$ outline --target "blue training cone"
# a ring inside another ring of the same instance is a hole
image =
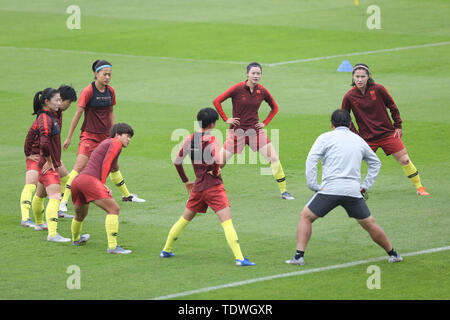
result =
[[[351,63],[347,60],[344,60],[338,68],[337,71],[340,72],[352,72],[353,67],[352,67]]]

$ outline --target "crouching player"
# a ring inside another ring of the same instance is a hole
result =
[[[115,200],[111,197],[111,191],[105,184],[112,167],[117,167],[117,163],[119,155],[123,147],[127,147],[134,132],[132,128],[127,124],[123,123],[118,123],[111,128],[110,137],[99,144],[92,153],[85,167],[78,176],[75,177],[71,185],[72,199],[75,211],[75,216],[72,222],[72,244],[78,246],[88,241],[91,235],[87,234],[81,235],[82,225],[84,220],[88,213],[89,203],[92,202],[107,212],[105,223],[108,243],[107,253],[116,254],[128,254],[132,252],[131,250],[126,250],[117,245],[117,239],[119,224],[118,218],[119,214],[119,207]]]
[[[184,183],[190,196],[183,214],[170,230],[166,243],[160,254],[160,258],[169,258],[174,256],[172,249],[174,241],[178,238],[182,231],[196,215],[196,213],[206,213],[208,206],[214,210],[219,219],[224,230],[226,239],[236,259],[236,265],[241,266],[252,266],[256,264],[243,257],[236,232],[232,224],[231,215],[228,199],[225,191],[220,173],[219,146],[214,137],[210,135],[209,131],[215,127],[215,124],[218,119],[218,114],[213,108],[204,108],[198,113],[197,118],[201,129],[195,132],[186,138],[174,162],[181,179]],[[196,177],[195,183],[188,180],[182,165],[183,160],[189,153]]]

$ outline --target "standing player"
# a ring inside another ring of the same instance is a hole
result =
[[[116,103],[116,97],[114,88],[109,85],[112,73],[112,66],[108,61],[102,60],[96,60],[92,66],[95,77],[95,81],[90,84],[82,90],[79,98],[76,112],[73,117],[67,137],[63,144],[64,151],[69,147],[75,129],[83,113],[84,113],[84,120],[81,129],[80,142],[75,165],[69,176],[64,193],[60,208],[60,212],[67,212],[67,202],[70,196],[71,190],[71,184],[73,180],[83,169],[86,165],[92,152],[101,142],[109,137],[111,128],[114,123],[114,115],[113,108]],[[119,189],[123,196],[122,201],[146,202],[139,198],[135,195],[130,194],[126,186],[118,167],[112,167],[110,178]]]
[[[71,186],[72,194],[72,200],[75,211],[75,216],[72,222],[72,244],[78,246],[88,241],[90,237],[88,234],[81,235],[83,221],[88,213],[89,203],[92,202],[107,212],[105,226],[107,235],[108,247],[107,252],[111,254],[128,254],[132,252],[131,250],[126,250],[117,245],[117,238],[119,226],[118,215],[119,217],[119,207],[115,200],[111,197],[111,191],[105,184],[112,167],[117,167],[118,159],[123,147],[127,147],[134,132],[132,128],[127,124],[123,123],[116,123],[111,129],[110,138],[103,140],[95,149],[92,153],[85,167],[77,177],[73,181]]]
[[[48,88],[43,91],[39,91],[35,95],[33,104],[34,108],[34,113],[37,114],[37,129],[39,136],[39,143],[40,155],[38,164],[39,170],[38,184],[36,191],[36,196],[44,199],[47,195],[49,199],[45,212],[48,229],[47,241],[56,242],[67,242],[71,239],[60,236],[57,232],[58,215],[57,214],[61,198],[61,194],[60,177],[57,168],[61,166],[60,158],[61,154],[60,128],[57,119],[58,115],[57,112],[61,103],[61,99],[58,91],[52,88]],[[37,224],[42,218],[43,212],[34,212]]]
[[[224,230],[226,239],[236,259],[236,265],[241,266],[251,266],[256,265],[243,257],[236,232],[232,223],[228,199],[225,191],[220,173],[220,168],[219,147],[217,142],[214,137],[209,134],[209,131],[214,128],[219,115],[213,108],[204,108],[198,113],[197,118],[201,129],[186,138],[174,162],[181,179],[184,183],[190,196],[182,216],[179,219],[171,228],[165,245],[160,254],[160,258],[169,258],[174,256],[172,249],[174,241],[178,238],[182,231],[196,215],[196,213],[206,213],[208,207],[212,208],[218,217]],[[182,163],[184,158],[189,154],[190,155],[196,177],[195,182],[189,181],[184,171]]]
[[[303,265],[305,249],[310,239],[312,231],[312,223],[320,217],[323,217],[337,206],[343,206],[350,217],[355,218],[362,227],[368,232],[372,239],[387,252],[389,263],[399,262],[403,260],[393,248],[387,236],[381,227],[376,223],[369,210],[362,194],[372,186],[381,166],[381,162],[364,140],[349,130],[351,119],[350,114],[346,111],[341,109],[333,112],[331,119],[333,131],[322,134],[315,141],[308,155],[306,162],[306,174],[308,187],[315,192],[301,212],[297,233],[297,249],[293,258],[285,262],[289,264]],[[361,186],[361,163],[363,159],[368,165],[367,175]],[[317,165],[322,159],[322,185],[317,185]]]
[[[222,167],[236,153],[241,153],[246,144],[254,151],[259,151],[271,164],[272,171],[281,192],[281,199],[294,200],[294,197],[286,191],[286,180],[284,172],[275,150],[272,144],[265,133],[262,129],[268,125],[278,111],[278,106],[268,90],[258,83],[261,78],[262,72],[262,66],[258,63],[254,62],[247,65],[247,80],[237,83],[216,98],[213,103],[218,112],[224,121],[230,125],[229,132],[221,152]],[[263,122],[259,122],[258,111],[263,100],[267,102],[272,110]],[[228,118],[224,112],[221,103],[229,98],[232,100],[232,118]]]
[[[39,135],[37,129],[37,121],[35,120],[29,130],[25,140],[24,150],[26,158],[26,183],[22,191],[20,201],[22,218],[21,225],[27,227],[33,227],[37,230],[47,229],[47,227],[43,220],[35,224],[29,217],[29,212],[32,202],[32,197],[38,182],[39,170],[38,166],[39,156]],[[77,99],[75,90],[71,87],[63,84],[58,90],[61,100],[60,106],[57,112],[56,111],[58,124],[61,129],[62,123],[62,113],[70,107],[71,103]],[[58,167],[61,183],[61,188],[63,188],[63,184],[67,181],[68,173],[61,161],[61,166]],[[44,208],[44,199],[34,196],[33,201],[34,207],[38,208],[39,212],[42,212]]]
[[[370,75],[369,67],[365,64],[356,64],[353,68],[352,74],[353,78],[353,88],[346,93],[343,99],[341,108],[353,113],[355,117],[358,127],[357,131],[352,123],[350,128],[357,133],[367,142],[374,152],[381,147],[387,156],[392,154],[401,166],[406,176],[411,180],[420,196],[428,196],[429,194],[423,186],[422,186],[418,171],[410,159],[406,149],[401,139],[402,135],[402,122],[399,111],[393,99],[386,89],[381,85],[374,82]],[[394,124],[390,119],[386,109],[389,108]]]

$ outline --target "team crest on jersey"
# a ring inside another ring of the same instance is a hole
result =
[[[375,101],[376,99],[375,91],[373,90],[371,90],[370,93],[372,100]]]

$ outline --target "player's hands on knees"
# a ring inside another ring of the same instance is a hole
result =
[[[394,139],[396,137],[401,138],[402,136],[402,129],[395,129],[394,135]]]
[[[63,145],[63,149],[65,150],[70,146],[71,140],[72,139],[68,138],[64,141]]]
[[[258,129],[263,129],[266,125],[263,123],[258,123],[254,126]]]
[[[240,123],[239,119],[241,118],[230,118],[225,122],[228,124],[234,125],[236,126],[240,124]]]
[[[47,162],[43,165],[42,170],[42,174],[44,174],[49,170],[55,170],[55,169],[52,162],[50,161],[45,161]]]
[[[188,195],[189,194],[192,192],[194,186],[194,182],[189,181],[188,180],[185,184],[187,191]]]
[[[112,196],[112,191],[109,187],[105,185],[106,188],[109,195]]]

